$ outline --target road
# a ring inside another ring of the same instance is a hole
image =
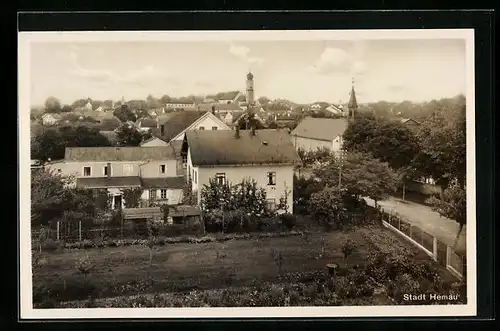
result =
[[[391,211],[397,213],[412,224],[433,235],[447,245],[452,246],[459,230],[459,224],[453,220],[441,216],[436,212],[432,211],[430,207],[412,202],[408,201],[404,201],[398,198],[391,197],[383,201],[379,201],[378,204],[387,212]],[[465,251],[466,226],[464,226],[460,235],[456,250],[459,251]],[[374,201],[369,198],[364,198],[370,206],[374,206]]]

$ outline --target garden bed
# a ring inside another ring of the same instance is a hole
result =
[[[82,300],[91,305],[96,304],[87,302],[89,297],[103,298],[96,303],[100,306],[109,304],[106,298],[122,297],[115,306],[133,306],[135,300],[150,300],[152,306],[198,305],[213,305],[213,301],[195,300],[191,303],[178,299],[191,292],[195,297],[216,292],[212,295],[232,295],[238,291],[249,293],[259,287],[265,294],[274,285],[286,288],[305,286],[309,283],[324,282],[327,264],[336,264],[340,266],[337,276],[347,292],[363,292],[355,295],[337,293],[337,299],[310,299],[302,295],[296,305],[324,305],[373,304],[372,291],[379,290],[397,303],[403,304],[400,293],[396,291],[395,284],[418,285],[414,290],[427,289],[446,294],[451,290],[451,282],[444,278],[450,273],[438,265],[432,264],[430,269],[425,266],[433,262],[424,254],[417,254],[413,246],[401,240],[385,229],[376,227],[358,229],[349,232],[307,233],[301,235],[221,241],[202,243],[183,243],[154,247],[151,263],[149,248],[141,245],[73,250],[64,250],[42,255],[41,260],[34,269],[34,307],[56,307],[62,302]],[[406,269],[396,270],[395,280],[387,279],[389,265],[385,264],[373,266],[378,261],[372,256],[380,253],[411,257],[403,261],[414,271],[410,279],[404,284]],[[349,258],[347,269],[342,251],[342,244],[348,238],[356,244],[356,249]],[[94,266],[85,277],[77,267],[83,258]],[[263,306],[266,299],[244,295],[241,302],[246,304],[252,300]],[[219,305],[230,306],[238,303],[224,299]],[[441,275],[436,281],[427,279],[436,273]],[[273,301],[273,305],[282,305],[281,300]],[[345,278],[352,272],[351,280]],[[357,280],[362,283],[352,287]],[[157,293],[165,293],[155,298]]]

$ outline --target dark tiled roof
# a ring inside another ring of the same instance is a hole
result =
[[[147,188],[153,188],[174,189],[182,189],[185,183],[185,179],[184,176],[178,176],[176,177],[153,178],[141,178],[142,187]]]
[[[237,104],[232,103],[228,104],[220,104],[216,103],[218,104],[202,104],[199,106],[200,110],[205,111],[212,111],[212,107],[214,107],[216,111],[240,111],[243,109]]]
[[[228,91],[230,92],[225,92],[220,95],[218,99],[221,100],[232,100],[238,95],[239,91]]]
[[[240,130],[240,138],[235,138],[235,130],[205,131],[196,131],[188,131],[186,135],[193,165],[200,166],[227,165],[260,164],[290,164],[300,161],[288,134],[285,130],[256,130],[253,137],[250,130]]]
[[[169,144],[174,150],[177,157],[179,157],[181,156],[181,152],[182,148],[183,140],[173,140],[169,142]]]
[[[68,161],[137,161],[160,160],[164,160],[175,159],[175,154],[173,148],[169,146],[160,146],[158,147],[150,147],[146,148],[140,147],[67,147],[65,151],[65,160]]]
[[[320,140],[331,141],[338,136],[342,136],[347,127],[348,122],[344,119],[340,119],[318,118],[307,117],[300,122],[296,128],[292,131],[291,135],[296,136],[313,139]]]
[[[195,103],[193,100],[183,99],[170,99],[170,101],[166,103],[169,104],[187,104],[191,105]]]
[[[164,133],[161,138],[168,141],[176,136],[184,130],[205,114],[205,112],[191,111],[182,111],[180,112],[176,112],[170,113],[166,116],[162,118],[162,122],[158,122],[164,126]]]
[[[151,128],[155,128],[157,125],[157,121],[151,118],[142,118],[137,121],[137,122],[141,127],[145,128],[149,127]]]
[[[78,178],[76,183],[77,187],[86,188],[95,188],[118,187],[140,187],[141,183],[140,178],[135,176],[129,176],[127,177],[112,177],[108,178],[106,177],[84,178]]]

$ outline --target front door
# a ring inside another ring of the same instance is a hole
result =
[[[115,194],[114,199],[113,209],[121,209],[122,207],[122,196],[120,195],[116,195]]]

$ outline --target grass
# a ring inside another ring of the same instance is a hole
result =
[[[34,272],[34,304],[49,300],[52,306],[63,301],[86,300],[89,296],[88,286],[92,288],[92,296],[103,298],[126,296],[156,294],[164,292],[175,293],[186,293],[192,291],[203,292],[220,289],[253,287],[257,285],[296,281],[288,276],[297,274],[311,272],[320,275],[326,273],[326,263],[336,263],[343,267],[345,263],[341,250],[342,242],[346,239],[351,239],[356,243],[357,249],[349,258],[349,266],[364,266],[367,262],[367,256],[373,249],[373,240],[377,241],[380,245],[387,245],[386,240],[388,236],[394,240],[389,243],[397,249],[415,249],[410,244],[394,236],[389,230],[377,227],[357,229],[351,232],[316,233],[303,236],[242,240],[205,244],[181,243],[155,247],[151,266],[149,262],[149,249],[143,246],[112,247],[100,249],[70,250],[57,251],[53,253],[44,253],[43,262]],[[95,265],[85,279],[76,266],[82,258],[87,258]],[[280,252],[283,259],[280,274],[275,258],[277,252]],[[423,253],[417,258],[428,261],[428,257]]]

